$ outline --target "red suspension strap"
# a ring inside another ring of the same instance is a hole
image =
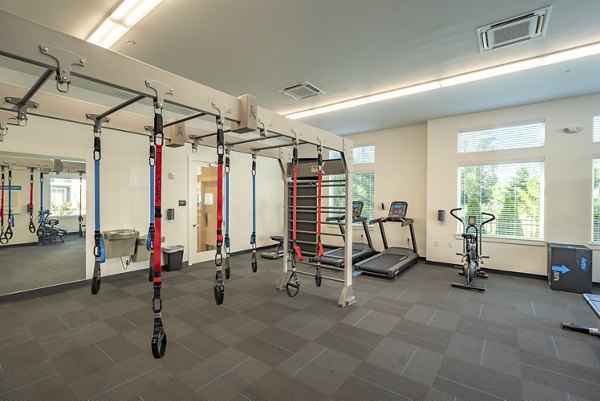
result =
[[[154,127],[153,131],[156,154],[155,155],[155,205],[154,224],[155,228],[154,233],[154,261],[153,288],[154,292],[153,301],[154,323],[151,345],[154,358],[159,359],[163,357],[165,353],[167,344],[167,339],[162,322],[161,315],[162,308],[161,289],[161,220],[162,216],[161,209],[162,160],[162,150],[164,142],[163,124],[162,107],[157,99],[154,99]]]
[[[36,229],[35,225],[33,221],[33,201],[34,179],[34,168],[30,168],[30,183],[29,200],[28,209],[30,220],[29,226],[29,230],[31,233],[35,233]]]
[[[321,258],[324,253],[323,245],[321,241],[321,215],[322,193],[323,160],[322,157],[322,146],[317,146],[318,157],[317,170],[318,174],[317,187],[317,231],[316,260],[317,264],[315,278],[315,282],[318,287],[320,287],[322,282],[321,263]]]
[[[217,222],[216,233],[217,235],[215,261],[216,268],[214,286],[214,298],[217,305],[222,305],[224,298],[224,287],[222,269],[222,265],[223,257],[222,253],[223,241],[223,233],[222,229],[223,221],[223,169],[225,148],[225,144],[223,126],[223,118],[220,114],[217,118],[217,133],[216,137],[217,145],[218,167],[217,180]]]

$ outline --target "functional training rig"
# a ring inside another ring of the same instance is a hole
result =
[[[341,152],[345,169],[346,200],[345,215],[352,215],[352,146],[351,141],[285,117],[258,106],[254,97],[250,95],[234,97],[187,79],[54,30],[0,9],[0,55],[36,65],[46,69],[32,88],[27,89],[0,82],[0,91],[3,97],[11,97],[14,101],[0,109],[16,113],[18,120],[25,122],[28,114],[89,125],[99,128],[97,121],[90,122],[84,118],[86,113],[93,113],[100,117],[111,115],[110,128],[119,131],[149,136],[143,127],[149,124],[149,117],[119,110],[144,98],[154,99],[162,107],[163,102],[190,110],[192,114],[164,124],[164,140],[168,147],[186,143],[216,147],[222,170],[224,151],[226,146],[235,151],[278,159],[284,178],[287,165],[292,159],[292,147],[307,144]],[[105,107],[82,102],[54,94],[38,91],[52,75],[56,80],[59,91],[67,91],[73,76],[134,94],[133,98],[107,111]],[[217,133],[210,133],[184,126],[184,122],[201,116],[217,118]],[[217,241],[215,288],[215,297],[217,302],[224,292],[221,269],[223,238],[222,232]],[[351,268],[344,271],[343,286],[338,299],[338,305],[346,306],[354,302]],[[288,279],[289,238],[287,216],[284,215],[285,227],[283,231],[284,239],[283,278],[277,288],[284,290]],[[154,243],[154,259],[161,258],[157,248],[161,240],[155,228]],[[345,234],[345,244],[352,244],[352,231],[348,225]],[[351,266],[351,246],[345,246],[346,265]],[[94,272],[100,269],[101,253],[97,248]],[[99,229],[99,217],[96,209],[95,228]],[[286,214],[289,202],[286,192],[284,213]],[[227,130],[222,126],[227,123],[231,127]],[[35,94],[37,103],[30,102]],[[250,135],[258,130],[260,135]],[[29,32],[25,36],[18,32]]]

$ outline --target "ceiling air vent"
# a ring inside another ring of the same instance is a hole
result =
[[[549,18],[551,6],[488,25],[477,29],[478,40],[481,53],[487,51],[545,36]]]
[[[295,99],[300,100],[304,99],[318,95],[325,94],[325,92],[321,90],[314,85],[306,81],[300,83],[284,88],[279,91]]]

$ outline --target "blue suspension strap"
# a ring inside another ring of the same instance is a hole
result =
[[[4,227],[4,202],[5,184],[5,180],[4,165],[1,168],[1,186],[0,209],[0,244],[7,244],[8,240],[6,237]]]
[[[226,146],[225,151],[225,186],[226,190],[225,197],[225,233],[224,237],[225,259],[225,278],[228,279],[230,278],[230,259],[231,247],[229,231],[229,201],[230,197],[229,192],[230,166],[230,148]]]
[[[152,304],[154,315],[153,333],[151,343],[152,352],[155,359],[159,359],[163,357],[165,353],[167,344],[167,338],[163,327],[161,311],[162,311],[161,287],[162,283],[161,272],[162,268],[161,263],[161,217],[162,219],[161,204],[162,174],[162,150],[164,142],[163,124],[162,105],[156,97],[154,100],[154,127],[153,132],[155,148],[155,154],[154,167],[155,171],[154,182],[154,237],[153,246],[154,250],[153,259],[153,300]]]
[[[43,201],[43,192],[44,174],[40,166],[40,208],[38,212],[38,224],[37,233],[38,237],[41,237],[42,233],[42,226],[45,218],[44,214]]]
[[[105,262],[105,250],[104,241],[100,229],[100,171],[101,149],[101,120],[95,119],[94,130],[94,146],[93,150],[94,166],[94,178],[95,194],[94,201],[95,217],[94,244],[94,248],[93,252],[95,257],[95,261],[91,286],[91,291],[94,295],[98,293],[101,285],[101,264]]]
[[[149,159],[149,169],[150,183],[149,187],[150,205],[150,219],[146,242],[146,249],[150,252],[149,261],[149,272],[148,274],[149,282],[153,282],[154,276],[154,234],[155,230],[154,225],[155,203],[154,196],[155,175],[154,166],[155,168],[156,152],[154,142],[154,135],[150,134]]]
[[[36,228],[34,223],[33,220],[33,201],[34,179],[34,168],[30,168],[30,189],[29,198],[28,211],[30,219],[29,228],[29,230],[32,234],[36,232]]]
[[[13,232],[12,228],[14,225],[14,215],[12,212],[12,170],[9,165],[8,172],[8,223],[7,228],[5,232],[5,237],[7,242],[11,240],[13,236]]]
[[[213,287],[215,303],[220,306],[224,300],[224,285],[222,275],[222,264],[223,258],[222,254],[223,238],[222,226],[223,220],[222,208],[223,200],[223,167],[225,148],[224,132],[223,127],[224,119],[220,113],[216,120],[217,124],[217,133],[216,137],[218,162],[217,177],[217,211],[216,242],[215,265],[216,267],[214,285],[214,289]]]
[[[79,172],[79,214],[78,218],[79,228],[78,233],[80,237],[83,237],[83,226],[82,205],[82,189],[83,187],[82,172]]]
[[[252,209],[253,225],[253,229],[252,233],[250,237],[250,244],[252,248],[251,264],[251,268],[253,272],[257,272],[256,242],[256,162],[257,154],[255,150],[252,153]]]

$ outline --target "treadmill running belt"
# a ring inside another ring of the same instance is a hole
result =
[[[407,255],[380,254],[376,257],[366,263],[360,265],[360,270],[364,271],[377,273],[382,274],[386,274],[389,270],[394,270],[397,264],[407,259]]]
[[[325,254],[324,255],[329,257],[336,258],[344,258],[344,248],[338,248],[333,250],[325,252]],[[353,247],[352,251],[352,255],[353,257],[358,255],[364,252],[365,251],[364,247],[360,248],[357,248]]]

